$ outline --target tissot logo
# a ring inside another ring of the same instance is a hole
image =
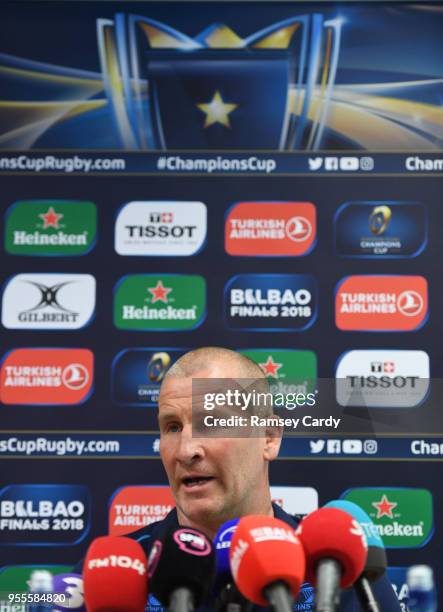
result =
[[[336,309],[336,325],[340,330],[369,331],[413,331],[423,326],[427,318],[428,302],[428,288],[426,279],[420,276],[368,276],[350,276],[341,281],[337,286],[335,303]]]
[[[411,257],[417,256],[425,248],[427,241],[427,216],[425,207],[420,202],[399,202],[355,202],[347,203],[340,207],[335,216],[335,239],[337,252],[341,255],[351,257],[388,258]]]
[[[65,330],[82,328],[90,322],[95,309],[95,301],[96,285],[94,276],[86,274],[20,274],[13,277],[7,282],[3,293],[2,306],[2,324],[8,329],[28,329]]]
[[[245,274],[233,277],[227,284],[225,288],[225,316],[228,327],[235,329],[279,330],[302,330],[312,325],[316,317],[317,303],[317,286],[313,277],[309,275],[283,274]]]
[[[87,487],[80,485],[47,485],[21,484],[5,486],[0,492],[0,544],[6,545],[27,546],[64,546],[78,543],[86,536],[89,529],[90,515],[90,506],[89,493]]]
[[[240,202],[232,207],[228,213],[225,224],[225,249],[231,255],[258,256],[298,256],[307,254],[312,248],[315,240],[316,232],[316,210],[314,205],[310,203],[298,202]]]
[[[115,228],[115,251],[121,255],[144,256],[186,256],[193,255],[201,249],[206,239],[207,225],[207,214],[206,207],[202,202],[174,201],[164,201],[140,202],[127,203],[120,211],[117,217]]]
[[[5,248],[8,253],[17,255],[48,256],[67,256],[84,255],[93,248],[96,238],[96,208],[94,203],[85,201],[53,200],[31,200],[17,202],[9,208],[6,216],[5,231]]]
[[[13,350],[5,355],[1,364],[0,377],[0,401],[5,404],[40,405],[67,405],[84,403],[92,391],[93,377],[93,355],[88,349],[46,348],[23,348]]]
[[[426,398],[430,384],[430,373],[429,356],[424,351],[406,350],[380,350],[356,350],[347,352],[341,357],[337,367],[336,376],[336,392],[337,402],[343,406],[368,407],[409,408],[419,405]]]

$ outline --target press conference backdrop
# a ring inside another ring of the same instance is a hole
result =
[[[26,590],[36,565],[58,573],[68,570],[84,553],[91,538],[108,532],[122,534],[163,517],[173,504],[159,456],[156,405],[159,384],[167,368],[189,348],[216,344],[243,351],[261,365],[275,391],[303,390],[322,383],[327,389],[327,410],[341,412],[342,424],[317,426],[314,417],[284,437],[280,458],[271,467],[274,500],[292,514],[305,514],[331,499],[342,497],[359,503],[377,524],[389,553],[391,576],[402,602],[406,603],[405,567],[426,562],[441,576],[443,565],[438,551],[443,500],[439,475],[443,449],[441,405],[443,292],[442,279],[443,9],[438,3],[376,2],[139,2],[3,1],[0,26],[1,312],[1,390],[0,591]],[[308,591],[298,609],[310,609]]]

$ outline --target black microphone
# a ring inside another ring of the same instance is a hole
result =
[[[230,562],[229,557],[232,538],[237,526],[239,519],[233,519],[224,523],[219,529],[214,539],[213,545],[215,550],[216,560],[216,574],[214,586],[214,592],[218,594],[214,606],[215,612],[240,612],[243,610],[251,608],[251,604],[244,598],[235,585],[230,568]]]
[[[335,500],[329,503],[324,507],[332,507],[340,509],[346,512],[356,519],[362,528],[367,539],[368,547],[368,553],[366,563],[362,574],[354,584],[354,589],[364,612],[381,612],[377,601],[371,587],[371,583],[375,581],[385,573],[387,565],[387,561],[386,554],[383,542],[374,524],[364,510],[355,503],[344,500]]]
[[[189,612],[199,607],[206,597],[213,582],[215,571],[215,556],[211,542],[203,533],[196,529],[188,527],[180,527],[167,529],[161,537],[153,543],[148,560],[148,572],[150,593],[172,612]]]

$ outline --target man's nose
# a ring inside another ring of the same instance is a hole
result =
[[[184,427],[180,436],[180,441],[177,452],[177,460],[183,463],[191,463],[204,457],[204,448],[202,444],[203,439],[192,436],[192,428],[190,425]]]

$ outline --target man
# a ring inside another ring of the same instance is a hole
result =
[[[254,379],[266,383],[265,377],[258,365],[245,356],[225,348],[207,347],[191,351],[182,356],[168,371],[162,383],[159,400],[160,453],[177,506],[165,519],[132,533],[128,536],[140,542],[148,557],[151,542],[160,537],[164,528],[181,525],[198,528],[212,539],[221,525],[228,520],[251,514],[259,514],[277,517],[296,529],[298,521],[271,502],[269,482],[269,463],[277,457],[282,438],[269,429],[260,436],[238,437],[197,436],[193,436],[192,379],[208,379],[208,384],[214,379]],[[395,612],[401,609],[388,579],[379,580],[375,590],[383,612]],[[353,594],[349,593],[342,597],[342,610],[346,612],[356,612],[361,609]],[[208,602],[204,610],[214,610],[214,602]],[[265,413],[271,409],[259,407]],[[309,610],[305,603],[301,609]],[[250,606],[254,611],[260,608]]]

